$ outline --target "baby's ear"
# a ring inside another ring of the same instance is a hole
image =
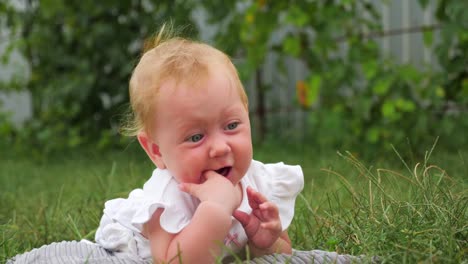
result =
[[[162,156],[159,149],[159,146],[151,140],[151,138],[144,132],[139,132],[137,136],[139,142],[142,147],[145,151],[149,157],[157,167],[161,169],[165,169],[166,167],[163,161]]]

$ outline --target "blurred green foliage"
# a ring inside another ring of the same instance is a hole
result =
[[[6,18],[0,21],[19,37],[11,45],[19,48],[31,64],[31,75],[25,86],[33,95],[34,118],[20,131],[4,129],[13,142],[30,142],[42,152],[77,146],[91,142],[105,148],[123,141],[117,136],[118,114],[122,113],[128,100],[127,84],[131,70],[139,56],[144,39],[154,33],[161,24],[170,20],[176,25],[195,25],[191,12],[199,7],[204,9],[207,23],[216,26],[215,45],[236,58],[243,57],[237,63],[243,80],[249,80],[264,67],[266,56],[271,53],[278,55],[277,75],[286,75],[285,60],[292,57],[304,62],[310,75],[297,83],[297,106],[307,111],[305,139],[310,143],[326,147],[346,146],[350,148],[387,149],[394,145],[410,143],[418,153],[418,146],[429,147],[438,135],[446,148],[459,148],[468,144],[468,139],[464,132],[468,127],[468,76],[466,67],[468,46],[468,16],[465,11],[468,7],[467,1],[443,0],[437,2],[436,15],[439,27],[423,29],[424,44],[432,46],[434,29],[439,31],[441,39],[434,50],[441,68],[436,70],[429,67],[420,69],[408,64],[397,64],[393,58],[383,57],[375,39],[368,32],[383,34],[379,14],[373,5],[364,0],[328,1],[269,1],[265,0],[211,1],[83,1],[76,3],[60,0],[28,0],[26,8],[14,8],[6,3],[0,3],[0,15]],[[269,87],[257,81],[256,91],[263,92]],[[427,7],[427,1],[420,0],[420,6]],[[191,34],[195,35],[199,29],[193,26]]]
[[[180,4],[176,1],[97,1],[27,0],[24,7],[15,7],[7,1],[0,3],[0,16],[4,27],[10,30],[11,42],[4,57],[10,56],[8,52],[18,48],[31,66],[30,78],[25,80],[24,89],[31,91],[34,117],[19,131],[15,131],[13,141],[19,145],[26,143],[29,150],[36,150],[39,155],[52,151],[76,147],[87,143],[91,143],[103,148],[119,143],[118,130],[120,115],[124,112],[128,101],[128,82],[130,74],[140,54],[145,38],[149,38],[169,17],[174,24],[191,25],[190,14],[193,5]]]
[[[392,144],[397,145],[410,143],[411,151],[421,154],[439,137],[445,147],[457,149],[468,144],[468,139],[464,133],[468,127],[468,77],[467,73],[468,49],[468,16],[465,11],[468,5],[465,1],[447,0],[437,2],[436,15],[439,27],[422,28],[425,46],[431,47],[434,29],[440,31],[441,40],[434,49],[441,68],[436,70],[429,66],[419,69],[410,64],[397,64],[394,58],[384,57],[373,35],[384,35],[379,14],[375,6],[364,0],[330,1],[237,1],[229,6],[225,4],[207,5],[212,23],[224,25],[217,37],[219,47],[224,47],[232,54],[244,54],[246,59],[240,66],[241,75],[248,78],[264,65],[267,53],[277,53],[277,74],[286,74],[287,57],[293,57],[303,62],[310,75],[297,83],[298,104],[309,112],[305,126],[307,130],[305,137],[307,142],[328,147],[344,147],[365,150],[390,149]],[[428,1],[419,1],[422,8],[427,8]]]

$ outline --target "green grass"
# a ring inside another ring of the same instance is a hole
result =
[[[453,263],[468,262],[468,197],[467,192],[468,170],[468,152],[464,150],[453,153],[433,153],[420,160],[404,161],[395,153],[369,161],[363,162],[348,153],[317,153],[311,148],[303,147],[299,148],[265,145],[255,149],[255,158],[264,162],[283,161],[290,164],[301,164],[304,171],[306,184],[301,196],[297,198],[295,219],[289,230],[295,248],[304,250],[319,249],[354,255],[378,255],[384,263],[414,263],[418,262]],[[104,202],[111,198],[127,196],[130,190],[141,186],[150,175],[153,166],[142,152],[132,148],[104,153],[95,152],[88,149],[35,160],[28,159],[27,153],[19,155],[4,152],[0,154],[0,263],[15,255],[52,242],[66,240],[93,239],[95,230],[99,222]]]

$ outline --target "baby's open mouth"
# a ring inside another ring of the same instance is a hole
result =
[[[225,176],[223,177],[227,177],[229,175],[229,171],[230,172],[232,167],[225,167],[221,168],[215,171],[219,174]]]

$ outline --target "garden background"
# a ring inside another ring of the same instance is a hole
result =
[[[236,64],[249,96],[256,159],[268,162],[282,161],[303,165],[307,185],[298,201],[296,218],[290,230],[295,248],[333,250],[341,253],[376,255],[389,262],[468,262],[467,192],[468,166],[468,78],[467,69],[468,25],[467,2],[455,0],[379,0],[255,1],[156,1],[146,0],[113,1],[11,0],[0,2],[0,230],[0,261],[52,241],[92,239],[105,201],[111,198],[128,195],[129,190],[142,186],[152,167],[135,141],[119,134],[119,124],[128,107],[128,79],[146,41],[164,23],[172,23],[181,35],[205,41],[228,53]],[[20,112],[26,112],[26,118],[17,119]]]

